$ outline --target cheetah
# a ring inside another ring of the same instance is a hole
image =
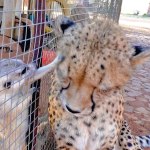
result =
[[[133,47],[129,44],[120,26],[107,19],[96,18],[97,19],[88,24],[75,24],[66,29],[63,35],[58,42],[57,47],[57,54],[61,55],[65,58],[56,68],[53,79],[54,80],[49,101],[48,109],[50,125],[54,133],[56,141],[56,149],[61,150],[136,150],[141,150],[143,146],[150,146],[150,136],[137,137],[131,134],[130,128],[123,117],[124,107],[123,88],[127,82],[128,82],[137,66],[149,60],[150,60],[150,51],[141,51],[137,53]]]
[[[25,64],[22,60],[18,59],[1,59],[0,62],[0,68],[1,66],[0,75],[0,113],[1,111],[0,118],[0,149],[7,150],[9,149],[14,150],[23,150],[27,149],[26,146],[25,139],[26,141],[26,133],[28,129],[28,109],[33,92],[36,91],[36,88],[30,88],[31,84],[32,83],[36,80],[40,79],[41,78],[47,73],[53,70],[57,65],[63,58],[64,57],[58,56],[57,57],[52,63],[42,67],[38,69],[37,70],[34,64],[35,63]]]

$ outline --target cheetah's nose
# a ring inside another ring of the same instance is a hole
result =
[[[66,105],[67,110],[70,112],[76,114],[81,112],[73,110],[68,106]]]

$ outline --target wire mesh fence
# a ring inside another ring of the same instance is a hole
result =
[[[37,135],[38,117],[40,122],[47,112],[47,106],[49,95],[49,86],[51,85],[50,74],[49,74],[41,80],[36,81],[31,85],[30,79],[34,76],[32,76],[35,69],[35,63],[37,68],[52,62],[56,55],[55,52],[57,41],[57,37],[61,33],[55,31],[59,31],[59,26],[55,20],[60,15],[68,16],[78,23],[81,23],[93,17],[99,13],[107,17],[110,17],[116,21],[118,20],[118,16],[120,9],[118,2],[119,1],[109,0],[45,0],[0,0],[0,15],[1,21],[0,32],[1,30],[0,39],[0,89],[1,98],[0,103],[0,150],[23,150],[54,149],[55,142],[48,126],[46,134],[41,138]],[[113,17],[117,15],[117,19]]]

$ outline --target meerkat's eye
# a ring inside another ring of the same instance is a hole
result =
[[[29,69],[29,67],[25,67],[20,74],[20,75],[24,75]]]
[[[7,81],[9,82],[5,82],[3,86],[5,86],[3,87],[9,89],[10,88],[12,83],[10,82],[12,81]]]

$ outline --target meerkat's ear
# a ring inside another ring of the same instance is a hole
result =
[[[150,49],[148,50],[144,50],[144,51],[140,48],[139,50],[139,46],[137,50],[135,47],[135,53],[131,59],[131,64],[134,68],[135,67],[146,62],[146,61],[150,60]]]
[[[33,77],[32,82],[37,80],[41,78],[47,74],[47,73],[55,70],[55,69],[58,65],[60,63],[63,61],[64,61],[65,57],[64,56],[60,54],[60,55],[57,56],[54,60],[55,61],[53,61],[49,64],[45,66],[41,67],[36,70],[34,74],[34,79]]]

